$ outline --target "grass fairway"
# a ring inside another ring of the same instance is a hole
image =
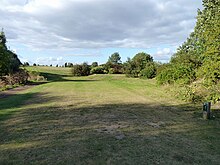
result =
[[[181,164],[220,164],[220,121],[218,117],[214,120],[205,121],[201,119],[201,107],[189,105],[175,99],[161,87],[155,85],[155,80],[145,80],[126,78],[122,75],[94,75],[87,77],[80,77],[76,78],[70,77],[70,73],[68,69],[57,71],[57,68],[48,68],[37,67],[29,69],[37,69],[45,75],[49,77],[49,82],[18,93],[10,97],[4,98],[0,100],[0,165],[9,164],[21,165],[28,164],[60,164],[92,165],[117,164],[121,165],[133,164],[143,165],[150,164],[172,164],[176,165]]]

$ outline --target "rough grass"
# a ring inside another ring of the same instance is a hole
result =
[[[1,99],[0,102],[0,164],[69,164],[121,164],[205,164],[219,164],[220,160],[220,143],[219,118],[212,120],[206,121],[201,118],[201,108],[194,105],[189,105],[174,98],[161,87],[155,85],[155,80],[145,80],[126,78],[122,75],[94,75],[87,77],[77,77],[79,78],[68,77],[69,73],[68,70],[60,72],[46,67],[40,71],[49,75],[54,75],[48,83],[27,90],[10,97]]]

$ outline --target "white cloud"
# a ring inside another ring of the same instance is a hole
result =
[[[58,58],[52,57],[40,57],[36,59],[35,63],[37,64],[44,65],[49,65],[47,64],[51,65],[49,64],[55,65],[60,64],[58,65],[62,65],[64,61],[63,62],[63,57],[56,57]]]
[[[34,49],[57,49],[86,48],[101,48],[112,47],[135,48],[148,48],[153,45],[182,43],[192,30],[195,23],[195,19],[197,8],[201,7],[201,1],[179,0],[159,0],[155,1],[151,0],[106,0],[32,0],[2,0],[0,5],[1,9],[0,26],[4,27],[8,38],[12,42],[18,42]]]
[[[176,52],[170,48],[162,48],[164,49],[160,49],[154,54],[153,55],[154,59],[157,61],[158,61],[169,62],[167,61],[171,58],[170,57]]]

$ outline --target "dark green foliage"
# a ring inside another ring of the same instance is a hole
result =
[[[108,61],[104,66],[104,69],[110,74],[119,74],[123,73],[123,66],[121,62],[121,58],[118,52],[113,53],[109,58]]]
[[[25,62],[24,61],[23,66],[29,66],[31,65],[27,62]]]
[[[4,32],[1,32],[0,35],[0,76],[2,76],[6,75],[11,74],[18,71],[19,69],[19,65],[20,67],[21,63],[16,54],[13,52],[7,49],[6,44],[6,38]]]
[[[92,69],[93,68],[98,66],[98,62],[93,62],[91,65]]]
[[[98,67],[93,67],[90,71],[91,74],[105,74],[106,72],[103,66],[96,66]]]
[[[155,77],[156,75],[156,67],[154,63],[152,62],[148,62],[150,63],[147,63],[145,68],[142,70],[141,69],[140,76],[140,77],[145,78],[146,78],[150,79]]]
[[[65,62],[64,67],[73,67],[73,63],[66,63]]]
[[[117,64],[120,64],[121,62],[121,58],[118,52],[113,53],[110,57],[109,56],[108,63],[115,64],[113,65]]]
[[[133,61],[129,58],[128,57],[127,62],[124,63],[124,70],[127,77],[138,77],[138,73],[136,69],[136,67]]]
[[[9,69],[10,59],[9,55],[6,49],[3,45],[0,44],[0,76],[3,76],[9,73]]]
[[[153,62],[153,57],[146,53],[142,52],[137,54],[133,57],[133,58],[132,60],[138,71],[139,72],[147,66],[145,65],[149,62]]]
[[[16,54],[11,51],[8,50],[9,55],[10,59],[9,69],[9,73],[13,73],[18,71],[21,64],[22,64],[18,58]]]
[[[195,74],[196,74],[194,70],[188,66],[186,65],[179,65],[175,64],[177,65],[168,65],[164,66],[164,68],[158,73],[157,78],[159,84],[166,84],[164,83],[172,84],[176,82],[180,83],[181,84],[188,84],[194,81],[195,79]]]
[[[78,64],[74,65],[71,71],[72,71],[73,76],[88,76],[90,73],[90,66],[86,63],[84,62],[83,64],[79,65]]]
[[[153,64],[153,59],[149,54],[143,52],[136,54],[131,60],[129,57],[126,63],[124,63],[124,71],[126,75],[126,76],[131,77],[140,77],[151,78],[155,77],[156,73],[156,67],[154,63]]]

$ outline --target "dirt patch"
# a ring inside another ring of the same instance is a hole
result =
[[[16,94],[21,91],[23,91],[33,87],[37,85],[26,85],[24,86],[20,86],[15,88],[0,92],[0,99],[15,95]]]
[[[128,127],[128,125],[122,125],[119,123],[115,124],[113,124],[106,126],[102,127],[104,128],[97,129],[97,132],[102,133],[106,133],[114,136],[117,140],[121,140],[125,138],[125,136],[121,131],[121,130],[119,129]]]

